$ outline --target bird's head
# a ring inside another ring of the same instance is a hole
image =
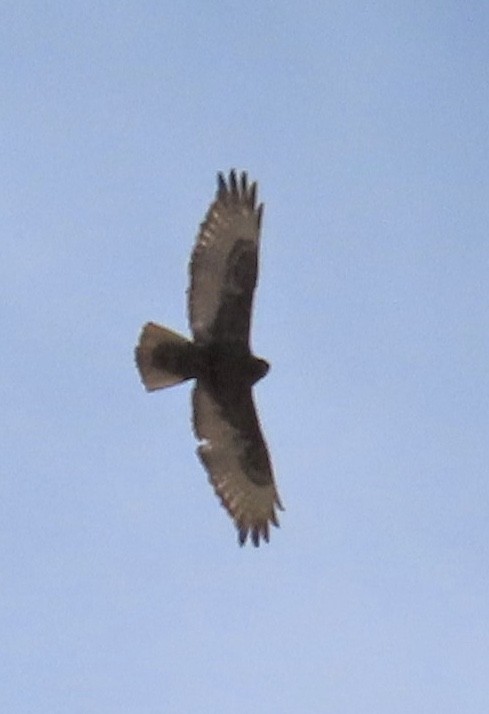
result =
[[[265,360],[261,358],[254,358],[253,365],[253,383],[255,383],[264,377],[268,372],[270,368],[270,364]]]

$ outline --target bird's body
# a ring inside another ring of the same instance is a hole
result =
[[[241,173],[239,185],[235,172],[231,170],[228,183],[219,173],[217,194],[200,229],[190,263],[189,315],[194,341],[153,323],[144,326],[136,352],[136,360],[144,386],[150,391],[170,386],[189,379],[197,380],[193,395],[193,421],[195,434],[201,442],[198,452],[216,492],[238,527],[240,544],[244,543],[249,532],[256,546],[262,537],[268,541],[270,522],[278,526],[275,507],[283,508],[276,489],[267,448],[261,431],[252,396],[252,386],[268,372],[268,362],[251,354],[249,339],[253,296],[257,278],[258,253],[262,206],[255,206],[256,184],[248,185],[246,173]]]

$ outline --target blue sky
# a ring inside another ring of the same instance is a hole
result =
[[[0,390],[1,710],[10,714],[142,714],[231,711],[235,714],[375,714],[487,713],[489,705],[489,179],[489,9],[483,2],[403,2],[21,2],[0,5],[2,215],[0,281],[3,346]],[[214,193],[217,170],[248,169],[266,206],[252,345],[273,367],[255,392],[286,510],[267,547],[238,549],[233,525],[217,502],[195,455],[190,423],[189,386],[145,395],[133,364],[133,350],[141,325],[150,318],[186,333],[187,261],[199,223]]]

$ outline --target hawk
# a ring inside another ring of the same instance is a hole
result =
[[[150,392],[192,379],[196,380],[192,396],[194,433],[200,442],[197,452],[207,472],[212,486],[237,527],[239,544],[244,545],[249,534],[255,547],[260,544],[260,538],[269,541],[269,523],[278,526],[276,509],[284,510],[275,485],[270,459],[253,400],[252,386],[269,371],[269,363],[253,355],[250,346],[250,328],[254,289],[257,281],[259,243],[263,204],[256,204],[257,184],[248,182],[246,171],[239,176],[231,169],[228,180],[219,172],[217,192],[200,228],[191,257],[189,269],[188,312],[193,341],[150,321],[143,327],[135,357],[143,385]]]

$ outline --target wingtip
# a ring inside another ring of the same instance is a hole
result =
[[[227,190],[226,181],[223,173],[222,172],[218,172],[217,177],[217,182],[218,186],[217,191],[217,196],[222,199],[227,194]]]
[[[239,196],[238,184],[237,180],[236,171],[235,169],[231,169],[229,175],[229,183],[230,191],[233,197],[237,199]]]
[[[251,536],[252,542],[255,547],[259,547],[260,543],[260,532],[258,528],[254,528],[251,533]]]
[[[264,204],[262,203],[261,203],[258,208],[257,213],[257,217],[258,227],[261,228],[262,219],[263,219]]]
[[[260,538],[268,544],[270,540],[269,522],[267,521],[250,527],[248,526],[237,525],[238,531],[238,541],[241,548],[246,542],[249,536],[252,543],[255,547],[260,547]],[[271,521],[273,525],[278,526],[279,524],[274,517]]]
[[[275,503],[278,509],[283,512],[286,510],[277,492],[275,498]]]
[[[241,190],[244,195],[247,195],[248,189],[248,182],[247,173],[246,171],[242,171],[241,176]]]
[[[252,210],[257,212],[258,221],[260,225],[263,210],[263,203],[256,208],[256,199],[258,188],[256,180],[250,184],[247,171],[238,172],[235,168],[231,168],[227,177],[221,170],[217,175],[217,198],[224,202],[230,198],[235,201],[242,201]]]

